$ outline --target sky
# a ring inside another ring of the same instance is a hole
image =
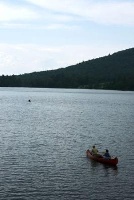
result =
[[[0,75],[14,75],[62,68],[85,61],[105,56],[109,54],[134,47],[134,0],[0,0]]]

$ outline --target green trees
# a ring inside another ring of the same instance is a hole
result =
[[[17,87],[21,86],[21,81],[18,77],[14,75],[10,76],[6,75],[8,76],[1,75],[3,76],[0,76],[0,87]]]

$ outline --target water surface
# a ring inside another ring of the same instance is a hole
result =
[[[16,88],[0,88],[0,199],[5,200],[19,199],[28,200],[54,199],[63,200],[99,200],[105,199],[124,200],[134,199],[134,189],[133,185],[134,175],[134,152],[133,148],[134,144],[134,92],[113,91],[93,90],[53,89]],[[85,154],[86,149],[91,148],[94,143],[101,152],[107,147],[112,155],[116,155],[119,159],[119,163],[117,168],[90,161]],[[27,101],[31,98],[31,102]]]

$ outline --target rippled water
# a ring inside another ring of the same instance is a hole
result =
[[[134,198],[134,188],[133,184],[134,174],[134,92],[109,91],[93,90],[76,90],[54,89],[9,88],[0,88],[0,199],[5,200],[43,200],[103,200],[130,200]],[[119,159],[119,163],[117,168],[103,165],[89,160],[86,156],[85,151],[89,148],[91,148],[94,143],[101,152],[107,147],[110,151],[111,155],[116,155]],[[27,101],[31,98],[31,102]]]

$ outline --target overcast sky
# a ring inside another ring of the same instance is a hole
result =
[[[55,69],[79,63],[80,62],[104,56],[122,50],[134,47],[134,0],[0,0],[0,75],[4,74],[7,75],[28,73],[36,71],[41,71]]]

